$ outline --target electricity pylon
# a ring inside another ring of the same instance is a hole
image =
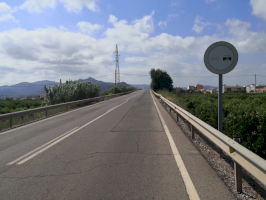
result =
[[[116,61],[115,59],[116,64],[115,77],[115,85],[119,84],[120,83],[120,79],[119,64],[119,57],[120,55],[118,53],[118,48],[116,43],[116,51],[115,49],[116,55]]]

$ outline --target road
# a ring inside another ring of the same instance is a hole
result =
[[[190,199],[236,199],[214,171],[207,163],[201,155],[161,105],[156,98],[152,96],[149,90],[140,90],[133,93],[68,112],[8,131],[0,133],[0,199],[120,199],[179,199],[183,200]]]

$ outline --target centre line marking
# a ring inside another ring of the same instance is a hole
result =
[[[113,110],[124,104],[129,100],[137,96],[138,95],[136,95],[131,98],[128,99],[124,102],[110,109],[106,112],[98,117],[79,128],[77,127],[50,141],[41,146],[26,154],[11,162],[6,165],[11,165],[17,162],[18,162],[17,165],[20,165],[24,163],[34,157],[61,141],[66,138],[78,131],[95,121],[107,114]]]
[[[154,99],[151,90],[150,93],[152,97],[154,103],[158,114],[164,129],[170,144],[175,160],[178,167],[180,171],[182,177],[185,184],[186,189],[189,196],[190,200],[200,200],[200,199],[196,190],[190,177],[183,161],[176,146],[171,134],[160,112]]]
[[[39,147],[20,157],[13,161],[7,164],[7,165],[11,165],[19,161],[28,156],[32,154],[40,149],[41,149],[53,142],[62,137],[73,131],[79,127],[77,127],[63,134],[48,142],[43,145],[42,145]]]

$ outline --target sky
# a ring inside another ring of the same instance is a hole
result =
[[[218,76],[209,71],[204,64],[203,57],[207,48],[212,44],[219,41],[227,41],[236,47],[240,58],[234,70],[224,75],[223,83],[227,85],[247,85],[255,83],[255,73],[257,77],[257,84],[266,84],[266,0],[146,0],[116,0],[112,1],[98,0],[11,0],[0,2],[0,85],[10,85],[22,82],[32,82],[44,80],[58,81],[85,79],[89,77],[108,82],[115,82],[115,48],[117,43],[119,54],[120,81],[132,84],[151,84],[149,72],[152,68],[165,70],[172,77],[174,87],[182,87],[198,84],[218,86]]]

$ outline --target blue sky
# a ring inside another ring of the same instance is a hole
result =
[[[115,71],[114,56],[115,44],[119,45],[121,81],[134,84],[150,84],[150,78],[148,73],[151,68],[160,68],[167,71],[172,77],[174,81],[174,86],[181,86],[194,85],[198,83],[217,86],[217,75],[213,74],[206,69],[203,60],[203,56],[207,47],[216,41],[227,41],[235,46],[239,54],[239,62],[233,71],[225,75],[224,84],[233,85],[237,84],[246,85],[254,83],[254,75],[257,74],[258,83],[265,84],[266,70],[266,0],[181,0],[158,1],[150,0],[141,1],[117,0],[113,1],[93,0],[14,0],[0,2],[0,71],[0,85],[8,85],[26,81],[31,82],[42,80],[50,80],[55,81],[93,77],[103,81],[114,82],[114,75],[105,76]]]

